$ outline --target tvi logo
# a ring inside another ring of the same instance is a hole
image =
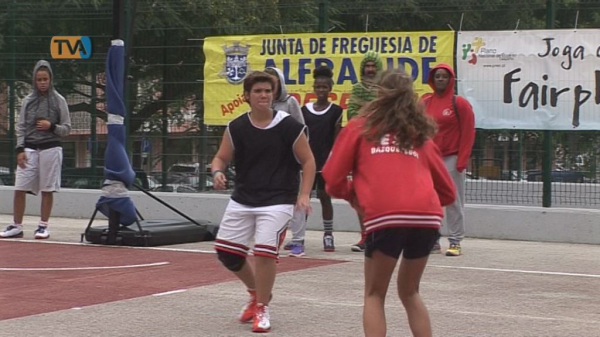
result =
[[[90,37],[86,36],[56,36],[52,38],[50,47],[51,51],[51,55],[53,59],[89,59],[92,54],[92,45]]]

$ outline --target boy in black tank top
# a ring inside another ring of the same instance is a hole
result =
[[[244,322],[253,321],[253,332],[266,332],[271,330],[268,306],[276,274],[276,262],[281,244],[284,238],[287,224],[291,218],[295,208],[310,211],[310,193],[315,174],[315,162],[305,132],[305,126],[294,120],[288,113],[271,109],[274,81],[267,73],[253,72],[244,81],[244,99],[250,104],[251,110],[230,122],[223,136],[220,147],[211,164],[215,189],[224,189],[227,181],[224,171],[229,162],[235,158],[236,166],[235,188],[220,225],[215,246],[219,260],[245,284],[250,295],[250,299],[238,320]],[[255,264],[254,269],[245,261],[252,238],[255,243],[253,249]]]

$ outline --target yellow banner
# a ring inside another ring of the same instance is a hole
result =
[[[296,97],[301,106],[317,99],[312,88],[313,83],[312,70],[321,65],[329,65],[334,71],[334,85],[330,99],[345,110],[353,84],[360,80],[360,64],[365,52],[371,50],[379,52],[385,69],[396,68],[404,68],[415,80],[415,88],[420,95],[432,91],[426,83],[429,70],[439,63],[453,64],[454,33],[450,31],[431,31],[429,32],[395,32],[334,34],[330,33],[209,37],[204,42],[205,63],[204,74],[204,101],[205,123],[209,125],[225,125],[229,121],[250,109],[244,101],[242,84],[246,75],[252,71],[262,70],[269,66],[274,66],[281,69],[285,76],[285,83],[289,94]]]

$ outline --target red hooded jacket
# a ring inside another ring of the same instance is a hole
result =
[[[427,140],[422,146],[411,150],[403,150],[395,145],[392,136],[385,136],[378,142],[369,142],[362,134],[365,121],[365,117],[355,117],[343,128],[335,142],[332,152],[322,171],[322,175],[326,183],[326,191],[330,196],[351,201],[355,195],[364,214],[364,224],[367,233],[381,229],[393,227],[424,228],[440,229],[443,214],[442,207],[453,203],[456,198],[456,188],[437,148],[431,140]],[[351,172],[352,180],[347,179]]]
[[[441,152],[443,157],[454,155],[458,155],[456,168],[460,173],[467,168],[473,145],[475,138],[475,130],[474,115],[471,104],[464,98],[460,96],[456,96],[456,107],[458,111],[454,111],[452,100],[454,95],[455,78],[455,74],[452,68],[445,64],[439,64],[430,71],[428,81],[428,83],[435,93],[423,95],[422,100],[426,109],[427,114],[434,118],[438,126],[439,130],[433,140]],[[435,92],[434,75],[437,69],[446,69],[450,74],[449,82],[444,92],[440,94]]]

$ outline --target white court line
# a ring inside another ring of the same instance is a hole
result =
[[[110,245],[94,244],[90,243],[70,242],[64,242],[44,240],[18,239],[10,239],[10,242],[24,242],[28,243],[51,244],[63,245],[82,246],[95,247],[112,248],[135,249],[142,249],[151,250],[166,251],[185,252],[194,253],[213,254],[217,253],[213,250],[208,251],[195,249],[172,248],[162,247],[154,247],[132,246]]]
[[[499,318],[498,317],[506,318],[519,319],[539,320],[544,321],[551,321],[570,322],[577,323],[596,324],[600,323],[597,321],[577,319],[566,317],[544,317],[525,315],[514,315],[508,314],[488,313],[481,312],[459,311],[453,311],[449,312],[446,310],[438,310],[436,311],[442,311],[448,313],[457,313],[461,314],[470,315]]]
[[[520,319],[531,320],[566,322],[593,324],[599,324],[599,322],[594,320],[586,320],[567,317],[545,317],[526,315],[518,315],[498,313],[492,313],[469,311],[457,311],[450,309],[439,308],[435,306],[428,306],[428,310],[449,314],[459,314],[473,316],[478,316],[500,318]],[[345,307],[363,307],[363,302],[350,302],[330,301],[326,301],[317,298],[299,297],[294,296],[293,301],[302,301],[309,302],[311,306],[328,307],[336,306]],[[386,308],[393,308],[397,307],[397,304],[386,303]],[[238,297],[233,295],[230,297]]]
[[[157,263],[143,264],[133,265],[111,266],[87,267],[76,267],[54,268],[0,268],[0,271],[75,271],[96,270],[117,269],[138,268],[160,266],[169,264],[169,262],[159,262]]]
[[[488,271],[499,272],[514,273],[533,274],[542,275],[565,276],[583,277],[590,278],[600,278],[600,275],[596,274],[571,273],[557,272],[546,272],[542,271],[522,270],[512,269],[492,268],[470,267],[453,266],[435,265],[428,265],[427,267],[441,268],[448,269],[460,269],[467,270]]]
[[[142,249],[162,251],[187,252],[190,253],[215,254],[214,250],[207,251],[203,250],[175,248],[159,247],[148,247],[126,246],[116,246],[96,244],[72,242],[63,242],[43,240],[13,239],[9,241],[49,244],[68,245],[111,248],[134,249]],[[600,275],[596,274],[570,273],[536,271],[509,269],[493,268],[467,267],[440,265],[436,265],[428,264],[427,267],[441,268],[485,271],[515,273],[534,274],[543,275],[566,276],[593,278],[600,278]],[[357,262],[353,260],[339,260],[345,262]],[[286,257],[284,254],[279,257]]]
[[[180,293],[187,291],[187,289],[179,289],[181,290],[176,290],[164,292],[160,293],[152,294],[152,296],[160,296],[169,295],[173,294]]]

